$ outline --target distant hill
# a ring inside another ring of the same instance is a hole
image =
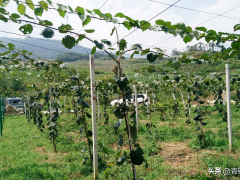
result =
[[[34,57],[34,58],[38,58],[36,56],[48,59],[56,59],[58,55],[62,52],[63,53],[77,52],[83,54],[89,54],[91,51],[91,49],[80,45],[76,46],[71,49],[64,48],[61,41],[59,40],[51,40],[43,39],[29,38],[25,39],[15,38],[10,38],[0,37],[0,41],[1,41],[5,44],[10,43],[14,44],[18,49],[23,50],[23,49],[33,53]],[[6,51],[4,49],[0,48],[0,52]],[[25,42],[25,46],[24,44]]]
[[[91,53],[91,49],[83,46],[79,45],[76,46],[71,49],[68,49],[63,46],[61,40],[44,39],[36,38],[31,38],[31,37],[23,39],[19,38],[0,37],[0,41],[1,41],[5,44],[10,43],[14,44],[18,49],[23,50],[28,50],[28,51],[33,53],[33,58],[37,58],[39,57],[47,59],[57,59],[58,55],[61,54],[60,56],[63,54],[67,54],[67,56],[71,55],[72,53],[73,57],[75,53],[78,53],[87,55]],[[101,53],[103,55],[100,59],[109,59],[109,57],[105,52],[101,51],[96,51],[98,52],[97,56],[100,57]],[[146,58],[146,56],[141,56],[136,54],[135,56],[134,54],[134,58]],[[6,51],[6,49],[0,48],[0,53]],[[132,55],[130,54],[125,54],[125,57],[128,58]],[[114,51],[111,52],[114,53]]]

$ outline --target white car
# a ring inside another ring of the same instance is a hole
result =
[[[16,108],[23,108],[23,105],[22,98],[6,98],[5,101],[5,105],[9,105],[8,104]]]
[[[146,96],[148,95],[144,94],[138,94],[137,96],[137,100],[138,104],[143,103],[146,105],[149,105],[150,103],[150,98]],[[131,104],[135,105],[134,100],[135,102],[135,95],[133,94],[131,95],[126,97],[126,103],[127,105]],[[113,106],[118,105],[123,103],[123,99],[121,99],[123,98],[111,101],[111,104],[110,102],[111,106]]]

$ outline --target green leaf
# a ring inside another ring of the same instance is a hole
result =
[[[158,59],[158,54],[149,53],[148,55],[147,53],[147,60],[151,63],[156,62],[154,61]]]
[[[91,18],[88,14],[87,17],[82,23],[83,26],[85,26],[91,22]]]
[[[89,14],[93,15],[92,11],[91,11],[87,9],[85,9]]]
[[[102,39],[101,42],[105,44],[106,44],[111,47],[112,46],[111,42],[106,39]]]
[[[142,56],[148,54],[150,50],[150,48],[143,50],[141,53]]]
[[[15,45],[11,43],[9,43],[7,44],[9,48],[7,49],[11,50],[15,50]]]
[[[48,4],[50,4],[52,7],[52,1],[51,0],[47,0]]]
[[[126,158],[126,152],[124,152],[124,156],[123,156],[119,159],[118,159],[116,163],[118,164],[116,165],[121,165],[125,162]]]
[[[22,2],[21,4],[19,4],[17,9],[18,11],[21,15],[25,14],[26,8],[23,4]]]
[[[0,14],[0,20],[4,21],[6,24],[8,21],[8,19],[4,16]]]
[[[131,138],[135,141],[137,138],[137,130],[136,126],[132,126],[134,127],[130,126],[130,128]]]
[[[45,28],[42,32],[41,35],[45,38],[52,38],[54,35],[54,31],[53,30],[49,28]]]
[[[166,26],[166,22],[163,20],[157,20],[154,22],[158,25]]]
[[[114,128],[116,132],[117,132],[117,131],[121,124],[119,120],[115,123]]]
[[[230,51],[229,55],[231,58],[235,58],[233,57],[239,54],[239,51],[238,51],[234,49]]]
[[[156,32],[159,31],[160,27],[157,25],[152,25],[154,26],[149,26],[148,29],[149,29]]]
[[[121,51],[125,51],[123,50],[127,47],[127,43],[125,39],[121,39],[119,43],[119,47]]]
[[[43,8],[39,7],[34,9],[34,14],[37,16],[42,16],[43,12]]]
[[[93,29],[89,29],[87,30],[83,30],[88,33],[92,33],[96,31]]]
[[[33,19],[34,21],[34,18],[26,14],[24,14],[24,16],[30,19]]]
[[[87,36],[84,34],[80,34],[76,42],[76,44],[77,44],[85,38]]]
[[[130,59],[133,59],[135,52],[135,51],[131,54]]]
[[[0,0],[0,5],[3,7],[5,7],[9,4],[10,0]]]
[[[76,42],[75,38],[69,35],[65,36],[62,40],[62,44],[67,48],[70,49],[74,47],[76,43]]]
[[[236,50],[240,50],[240,42],[235,42],[235,41],[231,43],[231,47]]]
[[[31,24],[27,24],[22,26],[18,29],[24,34],[28,34],[32,33],[33,29],[32,25]]]
[[[192,32],[192,28],[189,26],[187,26],[186,29],[188,33],[191,33]]]
[[[93,12],[99,16],[101,19],[103,16],[100,10],[98,9],[94,9]]]
[[[132,49],[136,51],[141,51],[142,50],[142,46],[139,44],[135,44],[131,46],[131,50]]]
[[[67,31],[73,30],[71,26],[72,25],[66,24],[67,25],[62,24],[62,25],[58,27],[59,32],[62,33],[67,33]]]
[[[42,20],[44,21],[40,21],[39,24],[47,26],[53,26],[53,23],[52,22],[47,20]]]
[[[207,29],[204,27],[196,27],[195,29],[200,31],[207,32]]]
[[[185,43],[191,42],[192,40],[192,38],[190,36],[186,35],[183,40]]]
[[[118,13],[114,16],[116,17],[125,18],[126,16],[122,13]]]
[[[45,11],[48,11],[48,4],[44,1],[40,1],[39,4]]]
[[[150,22],[143,20],[141,22],[140,20],[140,25],[142,29],[142,31],[146,31],[149,26],[151,26]]]
[[[79,17],[82,21],[85,21],[85,12],[83,8],[78,6],[76,9],[76,11]]]
[[[112,31],[110,35],[111,36],[112,36],[116,28],[115,26],[112,30]]]
[[[122,77],[118,78],[120,77],[115,77],[114,79],[116,83],[120,89],[121,90],[126,89],[128,84],[129,84],[129,82],[127,78],[126,77]],[[119,119],[122,119],[120,116]]]
[[[73,8],[72,10],[71,6],[68,5],[68,9],[69,9],[71,13],[74,13]]]
[[[132,150],[130,154],[131,162],[136,165],[141,165],[144,161],[143,154],[144,154],[143,150],[139,147],[135,150]]]
[[[20,15],[15,13],[12,13],[9,17],[12,21],[16,23],[20,23],[20,21],[16,19],[20,18]]]
[[[25,0],[25,1],[27,5],[30,9],[34,10],[34,5],[32,0]]]
[[[15,64],[19,64],[19,60],[13,60],[11,61]]]
[[[123,23],[124,27],[126,27],[129,31],[133,26],[129,23],[131,22],[125,21]]]
[[[240,24],[236,24],[234,27],[234,31],[240,30]]]
[[[94,46],[92,49],[91,53],[93,56],[96,52],[96,48],[98,47]]]
[[[10,12],[7,12],[4,8],[0,8],[0,13],[6,15],[10,14],[8,13]]]
[[[99,41],[94,40],[95,45],[101,50],[104,50],[104,45],[103,44],[98,42]]]
[[[64,18],[67,11],[66,12],[67,7],[65,5],[59,4],[58,4],[58,9],[57,10],[60,16]]]

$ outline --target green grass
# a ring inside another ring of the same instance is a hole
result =
[[[198,131],[196,131],[197,127],[193,121],[189,126],[185,124],[186,118],[181,107],[181,115],[174,119],[170,116],[165,120],[161,119],[158,112],[153,112],[152,121],[156,128],[149,129],[145,125],[149,120],[149,116],[141,113],[140,118],[140,124],[137,142],[144,151],[144,155],[149,167],[145,168],[145,163],[136,167],[138,176],[138,179],[144,179],[148,180],[157,179],[186,179],[197,174],[207,174],[210,166],[216,167],[229,168],[240,167],[240,142],[240,123],[238,122],[240,114],[237,108],[233,106],[232,111],[233,123],[233,137],[234,153],[228,152],[227,124],[221,120],[220,114],[215,113],[215,107],[209,107],[210,114],[204,120],[209,123],[203,128],[209,145],[205,149],[201,149],[197,137]],[[0,179],[93,179],[92,169],[89,159],[84,166],[82,163],[84,157],[88,157],[88,151],[81,153],[81,150],[87,146],[85,139],[79,132],[80,126],[76,125],[74,116],[70,115],[62,115],[58,122],[59,136],[56,141],[58,153],[53,153],[51,141],[48,138],[48,131],[46,127],[42,133],[32,124],[28,124],[24,116],[7,116],[4,123],[3,137],[0,138]],[[107,126],[102,123],[98,123],[98,154],[102,159],[99,165],[99,179],[132,179],[131,165],[125,162],[122,166],[117,166],[116,161],[124,152],[128,152],[127,136],[124,130],[125,126],[123,122],[116,135],[113,126],[117,120],[109,109],[110,117],[110,122]],[[123,135],[124,143],[120,151],[116,150],[118,139],[118,134]],[[91,129],[91,120],[88,118],[88,128]],[[240,178],[231,176],[231,180]],[[108,149],[108,153],[103,151],[103,148]],[[217,178],[227,178],[222,175]],[[190,159],[183,159],[188,155]],[[184,158],[180,155],[185,153]],[[183,162],[184,166],[180,166]],[[45,119],[44,124],[47,124]]]

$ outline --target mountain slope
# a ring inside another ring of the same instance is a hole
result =
[[[44,39],[28,38],[24,39],[16,38],[10,38],[0,37],[0,41],[1,41],[5,44],[10,43],[14,44],[16,47],[17,48],[21,50],[28,50],[28,51],[33,53],[34,57],[35,58],[39,57],[43,58],[52,59],[56,59],[59,54],[61,53],[72,52],[76,52],[84,54],[89,54],[91,51],[91,49],[80,45],[76,46],[71,49],[64,48],[60,40],[50,40]],[[4,49],[0,48],[0,52],[6,51]]]

